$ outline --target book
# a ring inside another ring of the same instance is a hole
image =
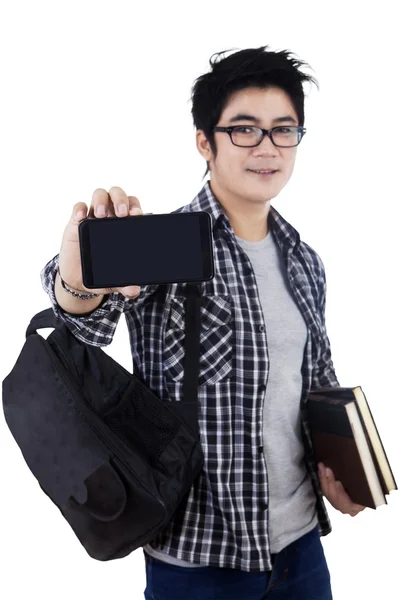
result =
[[[387,503],[386,496],[392,491],[398,489],[387,455],[366,398],[361,386],[354,387],[327,387],[310,389],[307,404],[308,421],[317,464],[321,462],[332,470],[336,480],[341,481],[346,491],[354,503],[375,509],[379,506]]]

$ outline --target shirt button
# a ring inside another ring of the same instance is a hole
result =
[[[266,511],[268,509],[268,505],[266,503],[262,503],[261,505],[261,509],[262,511]]]
[[[259,446],[258,450],[260,454],[263,453],[263,446]]]
[[[259,330],[260,332],[264,332],[265,330],[265,326],[263,325],[259,325]]]
[[[259,391],[260,393],[264,393],[266,390],[266,385],[264,384],[259,387]]]

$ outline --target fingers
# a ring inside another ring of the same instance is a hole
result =
[[[94,293],[109,294],[114,292],[118,292],[128,299],[135,299],[140,295],[141,289],[139,285],[133,285],[119,288],[88,290],[83,285],[80,265],[79,246],[78,226],[81,221],[88,217],[102,218],[120,216],[133,216],[136,214],[143,214],[141,208],[138,198],[131,196],[128,197],[120,187],[112,187],[108,192],[102,188],[97,188],[92,195],[92,201],[89,208],[84,202],[79,202],[74,205],[71,216],[63,235],[62,248],[66,246],[67,250],[63,253],[68,257],[64,262],[64,268],[66,261],[67,267],[63,273],[70,286]],[[70,278],[68,281],[68,273]],[[68,270],[68,263],[70,263]]]
[[[89,211],[89,217],[94,217],[101,218],[109,216],[114,216],[114,210],[110,203],[109,195],[105,189],[98,188],[94,192],[92,196],[92,202]]]
[[[141,214],[142,212],[141,206],[139,201],[136,197],[132,196],[128,196],[129,206],[129,215]]]
[[[353,517],[356,516],[366,508],[366,507],[361,505],[352,503],[348,510],[345,514],[348,514]]]
[[[337,498],[337,492],[335,484],[335,481],[325,475],[320,478],[321,484],[322,494],[326,497],[335,508],[338,508],[336,500]]]
[[[128,216],[129,210],[129,201],[127,196],[125,192],[119,187],[114,186],[110,189],[108,194],[111,202],[111,206],[112,206],[117,217],[124,217]]]
[[[341,510],[346,502],[349,499],[341,483],[335,479],[332,470],[324,466],[322,462],[318,466],[319,474],[322,492],[330,502],[335,509]]]
[[[350,511],[347,513],[344,514],[348,514],[352,517],[355,517],[356,516],[366,508],[364,507],[362,507],[361,510]]]
[[[118,291],[122,294],[129,299],[133,299],[139,296],[141,291],[141,290],[140,286],[126,286],[128,287],[117,288],[117,292]]]
[[[88,209],[87,205],[83,202],[79,202],[74,205],[71,217],[71,222],[74,224],[78,223],[86,217]]]
[[[141,287],[135,285],[131,286],[110,288],[87,289],[82,286],[79,287],[90,293],[107,294],[116,293],[120,293],[128,299],[135,299],[140,295],[141,291]]]
[[[331,469],[325,467],[322,463],[318,463],[318,469],[322,492],[332,505],[335,508],[344,514],[348,514],[355,517],[360,512],[365,509],[365,506],[353,503],[346,491],[341,481],[335,479],[335,477]]]
[[[329,489],[329,480],[327,476],[327,471],[323,463],[319,463],[318,466],[318,471],[320,479],[321,488],[323,493],[326,497],[328,497]]]
[[[122,188],[114,186],[108,192],[104,189],[100,188],[96,189],[93,194],[91,207],[89,212],[89,216],[94,216],[98,218],[102,218],[111,216],[124,217],[130,215],[141,214],[142,212],[139,200],[133,196],[128,197]],[[139,209],[139,213],[137,210],[134,209]]]

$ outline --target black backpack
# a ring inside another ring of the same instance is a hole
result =
[[[200,311],[201,293],[198,285],[186,285],[185,375],[182,401],[161,401],[137,375],[128,372],[100,348],[80,342],[50,308],[35,315],[26,331],[26,340],[15,365],[3,382],[3,406],[6,422],[21,451],[26,462],[42,489],[57,506],[90,556],[103,561],[123,557],[152,540],[167,525],[202,469],[204,460],[199,438],[197,405],[200,341]],[[41,328],[55,328],[46,340],[36,332]]]

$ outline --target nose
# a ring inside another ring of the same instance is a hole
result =
[[[276,156],[278,153],[278,149],[273,143],[269,136],[265,135],[263,139],[259,145],[253,148],[253,152],[254,156],[265,156],[263,155]]]

